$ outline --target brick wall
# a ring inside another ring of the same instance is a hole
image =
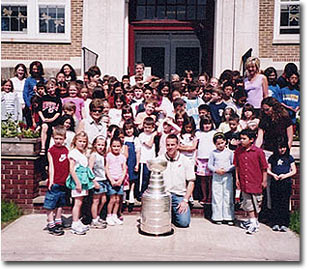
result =
[[[276,62],[296,62],[300,61],[300,45],[294,44],[289,45],[283,44],[272,44],[273,37],[274,17],[274,0],[260,0],[259,19],[259,58],[272,58]]]
[[[3,60],[15,59],[26,60],[58,60],[69,61],[71,57],[81,57],[82,36],[83,4],[83,0],[71,0],[71,44],[54,44],[26,43],[6,42],[2,43],[1,48],[2,49],[1,56]]]
[[[22,159],[14,159],[2,157],[1,162],[1,199],[4,199],[6,201],[13,201],[24,210],[25,213],[33,213],[33,199],[39,195],[39,181],[41,181],[41,175],[39,171],[38,167],[39,158],[35,158],[28,160]]]

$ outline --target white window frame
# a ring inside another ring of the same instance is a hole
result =
[[[280,34],[280,24],[281,4],[288,4],[292,1],[287,0],[283,1],[283,2],[279,0],[275,0],[274,3],[274,23],[273,40],[273,44],[299,44],[300,42],[300,34]],[[299,5],[300,5],[300,1],[293,1],[294,4]]]
[[[7,32],[5,31],[1,32],[1,41],[6,42],[20,42],[43,43],[71,43],[71,0],[34,0],[14,1],[2,0],[1,5],[27,5],[27,32]],[[48,5],[57,6],[63,6],[65,9],[65,33],[39,33],[39,8],[41,5],[50,6]]]

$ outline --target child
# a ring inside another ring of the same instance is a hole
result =
[[[268,166],[266,160],[263,150],[257,147],[253,144],[256,137],[256,133],[248,129],[240,131],[240,140],[241,144],[235,151],[233,164],[235,165],[236,183],[236,187],[241,190],[243,199],[242,203],[242,207],[247,213],[250,220],[242,222],[240,226],[246,230],[246,233],[251,234],[258,232],[259,228],[258,217],[258,213],[260,212],[262,200],[262,194],[263,188],[266,188],[267,184],[267,170]]]
[[[80,99],[81,97],[84,101],[84,108],[85,118],[89,118],[90,112],[89,108],[90,102],[93,100],[89,98],[89,91],[86,85],[84,84],[81,89],[79,93]]]
[[[193,117],[186,117],[184,120],[183,124],[179,138],[180,138],[179,143],[180,141],[179,147],[179,151],[190,159],[193,167],[195,163],[195,157],[198,141],[195,135],[195,129],[196,131],[195,123]]]
[[[186,112],[184,111],[177,111],[175,114],[175,120],[176,124],[181,128],[179,129],[182,129],[185,118],[189,117],[188,116]]]
[[[239,143],[239,133],[241,130],[241,128],[239,124],[239,117],[238,115],[234,113],[229,118],[229,126],[230,130],[224,134],[226,139],[228,143],[228,148],[231,150],[235,150],[237,147]]]
[[[229,225],[234,225],[234,215],[233,192],[233,180],[232,171],[234,170],[233,159],[233,152],[226,148],[226,141],[225,137],[223,133],[218,132],[214,135],[213,139],[216,149],[212,151],[209,157],[208,168],[213,172],[212,185],[212,219],[215,224],[220,225],[225,222]]]
[[[200,122],[200,119],[205,116],[206,117],[212,118],[211,117],[210,109],[209,105],[206,104],[202,104],[198,107],[199,121]],[[200,124],[197,127],[198,131],[200,128]]]
[[[247,92],[243,89],[245,88],[236,88],[235,92],[234,93],[233,97],[235,104],[236,109],[236,113],[240,116],[242,115],[243,106],[246,104],[247,100]]]
[[[122,109],[121,118],[121,122],[120,120],[119,126],[122,128],[125,122],[130,121],[134,122],[134,118],[132,108],[130,105],[124,105]]]
[[[212,92],[212,99],[209,105],[211,113],[211,116],[214,122],[216,128],[218,128],[221,122],[221,121],[225,107],[227,106],[223,101],[223,96],[224,92],[219,88],[214,88]]]
[[[155,148],[154,139],[157,134],[157,131],[155,131],[155,120],[151,117],[146,117],[143,123],[143,127],[144,131],[139,135],[135,145],[136,149],[136,160],[135,172],[139,172],[139,183],[137,200],[140,201],[142,196],[143,192],[147,189],[150,176],[150,172],[147,167],[146,162],[151,159],[155,158]]]
[[[280,88],[278,84],[277,83],[277,72],[275,68],[273,67],[269,67],[265,69],[264,74],[266,76],[268,83],[268,90],[269,96],[271,96],[277,99],[278,101],[278,95],[280,91]]]
[[[134,124],[134,122],[130,121],[125,121],[123,125],[123,129],[125,137],[125,139],[124,144],[127,146],[128,150],[128,154],[127,163],[129,178],[130,188],[129,195],[129,199],[128,212],[132,212],[134,204],[134,195],[135,185],[137,182],[138,178],[138,174],[134,169],[136,165],[136,153],[135,146],[137,137],[137,130]]]
[[[231,115],[235,114],[235,112],[233,108],[229,106],[228,106],[224,109],[223,118],[222,116],[222,121],[217,130],[219,132],[225,133],[229,131],[230,129],[229,123],[229,119]]]
[[[95,177],[92,172],[88,166],[88,159],[86,155],[86,152],[88,144],[88,138],[87,134],[83,131],[76,134],[72,142],[72,146],[73,150],[69,152],[70,171],[70,175],[66,182],[67,187],[72,190],[71,193],[72,198],[74,198],[74,205],[72,209],[72,221],[71,232],[75,234],[80,235],[86,234],[86,232],[89,228],[88,226],[83,224],[79,219],[80,215],[80,211],[82,206],[84,197],[88,195],[88,190],[93,188],[93,183],[92,181]]]
[[[122,225],[123,221],[118,218],[117,214],[122,197],[123,193],[123,182],[126,176],[127,171],[126,160],[125,156],[121,152],[122,144],[120,139],[113,137],[111,141],[111,152],[108,153],[106,157],[106,167],[105,169],[108,180],[107,185],[108,195],[110,196],[110,200],[107,207],[107,216],[106,221],[108,225],[112,226],[116,224]]]
[[[160,135],[158,156],[163,155],[166,153],[166,137],[170,134],[176,134],[176,135],[180,133],[181,129],[178,125],[174,123],[172,118],[168,117],[163,120],[158,129],[158,135]]]
[[[119,126],[122,118],[122,109],[125,104],[126,106],[126,102],[125,97],[123,94],[115,94],[114,97],[114,107],[109,110],[110,124]]]
[[[194,118],[196,126],[198,126],[199,116],[198,111],[198,107],[205,102],[200,98],[197,96],[197,92],[199,87],[199,85],[195,83],[192,83],[188,85],[189,94],[188,98],[184,98],[184,100],[186,103],[186,109],[188,116],[192,116]]]
[[[294,159],[289,153],[289,149],[288,145],[286,141],[280,141],[273,155],[270,156],[268,160],[269,165],[268,174],[272,177],[270,185],[271,205],[271,210],[272,214],[271,217],[272,229],[275,231],[279,231],[286,232],[290,222],[289,205],[290,198],[292,189],[292,181],[291,177],[296,174],[296,167]]]
[[[284,107],[288,110],[290,117],[292,120],[294,125],[296,125],[296,114],[300,109],[300,92],[298,88],[299,76],[298,72],[294,70],[288,77],[288,86],[285,87],[280,89],[279,96],[279,100]]]
[[[239,122],[241,129],[246,129],[248,128],[252,130],[257,130],[260,121],[259,119],[255,117],[255,112],[254,108],[251,104],[247,103],[246,103],[243,108],[240,122]]]
[[[234,91],[234,85],[232,81],[227,81],[223,84],[222,89],[223,87],[224,96],[223,94],[224,102],[225,104],[226,102],[226,105],[234,106],[234,103],[232,99],[232,95]]]
[[[143,87],[138,85],[135,85],[133,86],[134,96],[132,100],[132,109],[135,117],[137,114],[138,106],[144,101],[143,97],[144,99]]]
[[[83,120],[81,119],[85,118],[84,106],[84,101],[82,98],[78,97],[79,93],[79,89],[77,83],[74,81],[70,81],[72,82],[69,82],[67,87],[69,96],[62,99],[63,104],[64,104],[70,101],[73,102],[76,106],[76,108],[75,115],[78,121]]]
[[[62,126],[55,126],[53,129],[53,137],[55,144],[48,151],[49,175],[47,185],[48,189],[45,196],[44,204],[44,208],[47,209],[47,213],[48,229],[49,233],[58,236],[64,234],[61,218],[62,212],[62,207],[66,205],[66,200],[65,185],[69,172],[69,161],[68,156],[69,150],[63,145],[66,137],[66,129]],[[54,213],[55,215],[55,221],[54,218]]]
[[[78,118],[77,120],[75,113],[76,111],[76,106],[74,102],[71,101],[64,103],[62,109],[63,115],[66,114],[71,115],[73,119],[75,124],[75,131],[78,126],[79,124]]]
[[[200,123],[200,131],[196,132],[196,135],[198,142],[196,161],[196,172],[197,178],[200,182],[201,186],[202,197],[200,200],[200,204],[205,204],[209,198],[210,185],[210,181],[212,174],[208,167],[208,161],[211,151],[215,149],[215,145],[213,143],[213,137],[216,132],[214,129],[214,125],[212,119],[208,117],[202,117]]]
[[[55,87],[47,87],[47,95],[44,95],[39,102],[38,107],[38,113],[40,118],[41,132],[41,150],[40,155],[46,155],[45,149],[49,149],[49,145],[52,127],[57,125],[59,122],[59,116],[61,116],[62,110],[62,104],[60,98],[56,96],[56,91]]]
[[[208,86],[204,89],[202,98],[205,103],[205,104],[209,104],[212,98],[212,93],[213,87],[209,85],[210,86]]]
[[[19,101],[18,94],[14,91],[13,84],[11,80],[3,80],[1,86],[1,120],[7,120],[10,115],[13,121],[21,121],[22,119],[22,112],[21,105]]]
[[[46,87],[44,83],[39,81],[34,89],[35,91],[35,95],[31,97],[30,101],[31,103],[31,108],[32,124],[32,128],[39,130],[40,128],[40,117],[38,113],[39,103],[41,102],[41,98],[46,94]]]
[[[156,121],[156,117],[154,114],[157,103],[156,100],[152,99],[147,99],[145,103],[145,111],[143,112],[138,113],[135,119],[135,123],[139,130],[142,130],[144,121],[147,117],[150,117],[154,119],[154,121]]]
[[[107,191],[107,181],[105,171],[105,166],[104,157],[106,150],[106,140],[101,134],[94,139],[92,146],[93,145],[91,154],[89,158],[89,167],[94,173],[95,177],[93,181],[94,185],[94,189],[93,200],[91,208],[92,219],[91,226],[92,228],[103,229],[107,227],[105,222],[98,217],[100,217],[100,213],[107,199],[106,195]]]

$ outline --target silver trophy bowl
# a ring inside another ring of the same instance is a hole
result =
[[[164,181],[162,172],[166,169],[167,165],[167,161],[160,159],[153,159],[147,161],[147,166],[151,173],[149,184],[147,189],[142,196],[141,202],[142,202],[140,233],[152,236],[158,236],[169,235],[173,233],[173,230],[171,224],[171,198],[169,194],[165,191]]]

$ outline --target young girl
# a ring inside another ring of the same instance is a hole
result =
[[[106,222],[100,219],[100,213],[107,200],[106,194],[107,192],[107,181],[105,171],[105,166],[104,157],[106,150],[106,140],[101,134],[94,139],[91,154],[89,158],[89,167],[93,172],[96,178],[93,180],[94,186],[93,202],[92,203],[91,210],[92,218],[91,227],[95,228],[102,229],[106,228]]]
[[[72,142],[72,146],[73,150],[69,152],[70,170],[70,175],[67,180],[66,186],[72,190],[71,196],[75,199],[74,201],[74,205],[72,209],[72,221],[71,232],[78,235],[85,234],[89,227],[83,224],[79,219],[80,215],[80,211],[82,206],[84,197],[88,195],[88,190],[93,188],[93,184],[92,179],[94,179],[94,175],[88,166],[88,160],[86,154],[88,143],[88,138],[87,134],[83,130],[75,135]]]
[[[125,156],[121,152],[122,145],[120,139],[114,137],[111,141],[111,152],[108,153],[106,157],[106,166],[105,170],[108,180],[107,185],[108,195],[110,195],[110,200],[107,207],[107,216],[106,221],[108,225],[112,226],[116,224],[123,225],[123,221],[119,219],[117,215],[120,203],[123,193],[123,182],[126,176],[127,171],[126,160]]]
[[[202,197],[200,201],[201,204],[205,204],[209,198],[211,178],[212,174],[208,167],[208,161],[211,151],[215,149],[215,146],[213,142],[213,137],[216,132],[214,129],[214,125],[212,119],[206,116],[201,117],[200,124],[200,131],[196,131],[196,135],[198,142],[196,161],[196,170],[197,180],[200,181]]]
[[[64,144],[69,150],[71,150],[71,146],[73,139],[75,135],[75,124],[74,120],[72,116],[67,114],[64,114],[60,119],[60,124],[64,126],[66,129],[66,138]]]
[[[119,126],[122,118],[122,109],[125,104],[126,106],[126,102],[125,97],[123,94],[115,94],[114,99],[114,108],[112,108],[109,110],[110,124]]]
[[[235,112],[232,107],[228,106],[224,109],[223,117],[222,115],[222,121],[219,126],[217,130],[219,132],[225,133],[229,131],[230,130],[229,123],[229,119],[231,115],[235,113]]]
[[[212,220],[214,223],[219,225],[225,222],[229,225],[234,225],[234,215],[233,192],[233,180],[232,171],[234,170],[233,159],[233,152],[226,147],[226,139],[223,133],[218,132],[214,136],[212,140],[217,148],[210,153],[208,165],[209,169],[213,172],[212,185]]]
[[[247,103],[246,103],[243,108],[240,122],[239,123],[241,127],[241,129],[246,129],[248,128],[252,130],[257,130],[260,121],[259,119],[255,117],[255,112],[254,108],[251,104]]]
[[[18,94],[14,91],[13,84],[11,80],[3,80],[1,86],[1,120],[7,120],[10,115],[11,119],[15,121],[21,121],[22,119],[22,114],[21,105],[18,98]]]
[[[182,129],[183,128],[183,124],[186,118],[188,118],[188,116],[186,112],[181,110],[177,111],[176,110],[175,117],[175,121],[178,126]]]
[[[126,121],[125,123],[124,121],[123,129],[125,137],[124,143],[127,147],[128,151],[127,165],[128,169],[129,179],[130,188],[129,193],[129,199],[128,212],[132,212],[134,204],[134,200],[135,196],[134,197],[135,184],[137,183],[138,179],[138,174],[134,169],[136,165],[136,158],[135,143],[137,135],[137,130],[134,124],[134,122],[130,121]]]
[[[121,117],[122,117],[120,122],[119,125],[122,129],[124,124],[124,123],[128,121],[133,121],[134,123],[134,119],[132,107],[129,105],[124,105],[122,109]]]
[[[196,150],[198,142],[196,137],[195,134],[196,126],[193,117],[186,117],[184,120],[183,126],[182,127],[180,137],[179,135],[180,140],[179,151],[186,156],[192,161],[192,166],[194,166],[195,162],[195,158]]]
[[[292,188],[292,181],[291,177],[296,174],[296,167],[294,159],[289,153],[289,148],[287,142],[282,140],[282,141],[278,143],[278,146],[274,152],[274,154],[269,157],[268,161],[269,165],[268,174],[272,177],[270,186],[271,204],[271,211],[272,213],[271,217],[272,229],[275,231],[279,231],[286,232],[289,226],[290,218],[289,209],[289,205]]]
[[[89,98],[89,91],[86,85],[84,84],[81,89],[79,93],[80,99],[81,97],[84,101],[84,108],[85,118],[89,118],[89,112],[90,112],[89,108],[90,102],[93,100]]]
[[[70,101],[73,102],[76,106],[76,108],[75,115],[78,121],[79,121],[84,118],[85,118],[84,105],[84,101],[82,98],[78,97],[78,93],[79,91],[77,83],[73,81],[72,81],[70,82],[69,82],[67,87],[69,96],[65,98],[62,99],[62,103],[64,104]]]

